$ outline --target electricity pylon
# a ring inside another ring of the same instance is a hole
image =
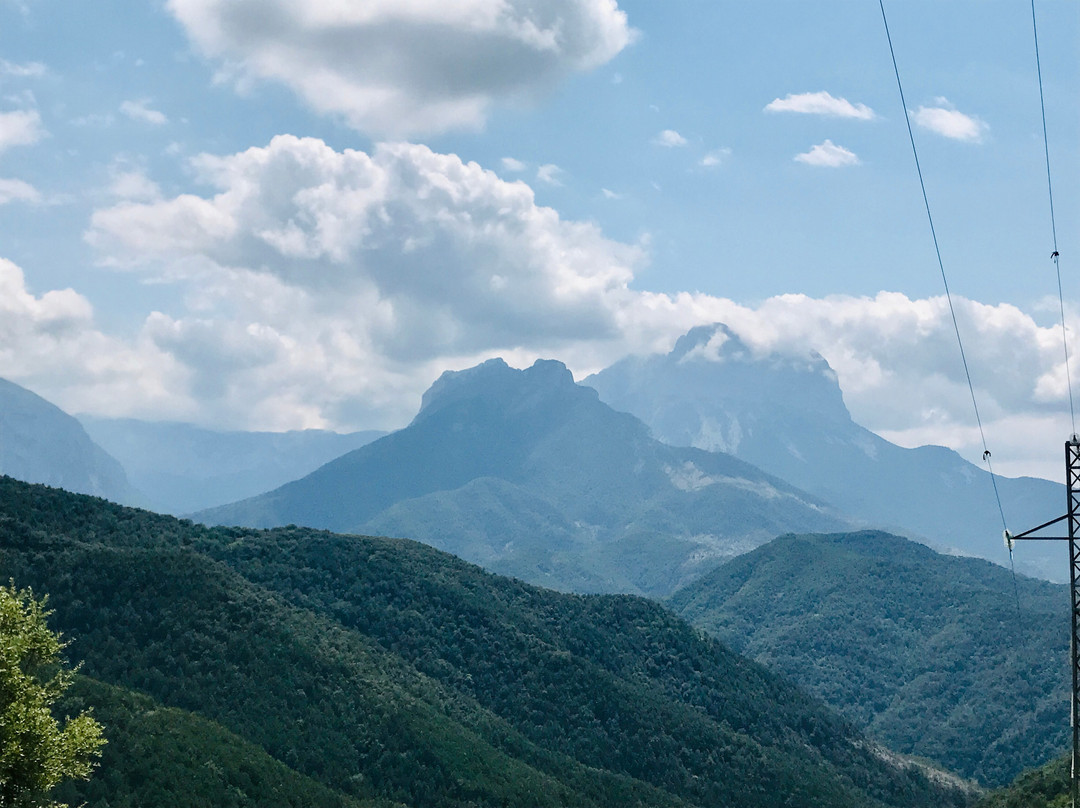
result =
[[[1011,554],[1015,542],[1021,540],[1060,540],[1069,541],[1071,610],[1071,633],[1070,650],[1072,686],[1071,693],[1071,710],[1072,750],[1070,790],[1072,808],[1078,808],[1078,778],[1080,774],[1080,632],[1080,555],[1077,542],[1080,538],[1080,436],[1073,434],[1065,445],[1066,484],[1067,490],[1067,514],[1014,536],[1007,529],[1004,533],[1005,543]],[[1062,521],[1067,521],[1067,536],[1032,535]]]

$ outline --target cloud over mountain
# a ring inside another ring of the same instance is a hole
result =
[[[368,152],[334,149],[319,140],[280,136],[265,146],[232,154],[196,157],[190,166],[209,192],[120,202],[96,211],[86,236],[104,263],[154,282],[175,284],[181,305],[174,311],[152,313],[131,341],[112,340],[103,355],[164,357],[171,366],[164,393],[137,389],[142,360],[110,359],[110,367],[128,368],[133,394],[107,407],[98,393],[44,391],[70,409],[129,415],[150,400],[170,399],[169,417],[197,405],[203,422],[250,428],[393,428],[414,414],[422,391],[445,369],[460,369],[499,354],[518,367],[541,357],[558,357],[582,377],[627,354],[669,350],[677,337],[695,324],[724,322],[755,351],[820,352],[835,369],[854,419],[900,443],[939,442],[981,455],[946,301],[883,292],[873,297],[783,295],[750,306],[700,293],[658,293],[633,289],[633,280],[648,262],[647,242],[631,245],[608,238],[593,223],[570,221],[537,203],[527,183],[506,181],[476,164],[414,144],[381,144]],[[1059,329],[1042,325],[1010,304],[986,305],[955,297],[988,435],[999,471],[1030,471],[1057,423],[1066,392]],[[0,365],[0,373],[26,383],[31,368],[20,362],[15,369]],[[8,362],[25,355],[12,336]],[[122,372],[109,370],[114,389]]]
[[[285,83],[319,112],[340,114],[356,129],[394,135],[482,126],[492,103],[526,99],[542,92],[567,75],[605,64],[632,41],[634,34],[614,0],[471,0],[449,3],[426,0],[369,0],[363,3],[312,4],[296,0],[169,0],[167,6],[204,54],[223,62],[222,74],[242,83],[261,78]]]

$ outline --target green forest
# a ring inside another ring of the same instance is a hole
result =
[[[973,789],[882,751],[843,718],[758,664],[744,659],[654,602],[635,597],[562,595],[494,575],[416,542],[340,535],[291,527],[268,531],[206,527],[2,477],[0,484],[0,575],[50,597],[51,625],[69,641],[68,658],[83,667],[69,709],[93,707],[108,740],[99,772],[89,781],[66,784],[63,799],[95,808],[128,804],[502,806],[706,806],[870,806],[969,805]]]

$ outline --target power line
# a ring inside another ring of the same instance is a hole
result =
[[[1042,122],[1051,226],[1053,242],[1052,259],[1055,265],[1059,298],[1062,335],[1072,429],[1072,434],[1076,434],[1076,419],[1070,367],[1059,255],[1056,228],[1056,220],[1054,208],[1050,158],[1049,153],[1044,90],[1039,47],[1035,0],[1031,0],[1031,10]]]
[[[996,501],[1003,528],[1007,531],[1007,525],[986,439],[973,384],[946,275],[926,189],[898,67],[884,6],[884,0],[878,0],[881,12],[910,141],[933,242],[964,370],[983,447],[983,459],[986,463],[990,474]]]

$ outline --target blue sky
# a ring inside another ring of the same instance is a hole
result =
[[[877,2],[733,2],[566,0],[370,0],[364,3],[281,0],[171,0],[167,2],[0,0],[0,361],[0,373],[75,412],[171,418],[236,428],[386,428],[405,424],[437,373],[499,355],[519,365],[541,356],[564,359],[579,377],[631,352],[663,350],[696,323],[724,320],[758,351],[821,352],[836,369],[855,419],[903,444],[945,443],[975,459],[981,454],[924,212]],[[934,216],[995,458],[1005,472],[1058,475],[1066,403],[1030,11],[1026,2],[893,2],[886,5]],[[1037,2],[1066,305],[1073,312],[1077,298],[1072,252],[1078,217],[1077,4]]]

